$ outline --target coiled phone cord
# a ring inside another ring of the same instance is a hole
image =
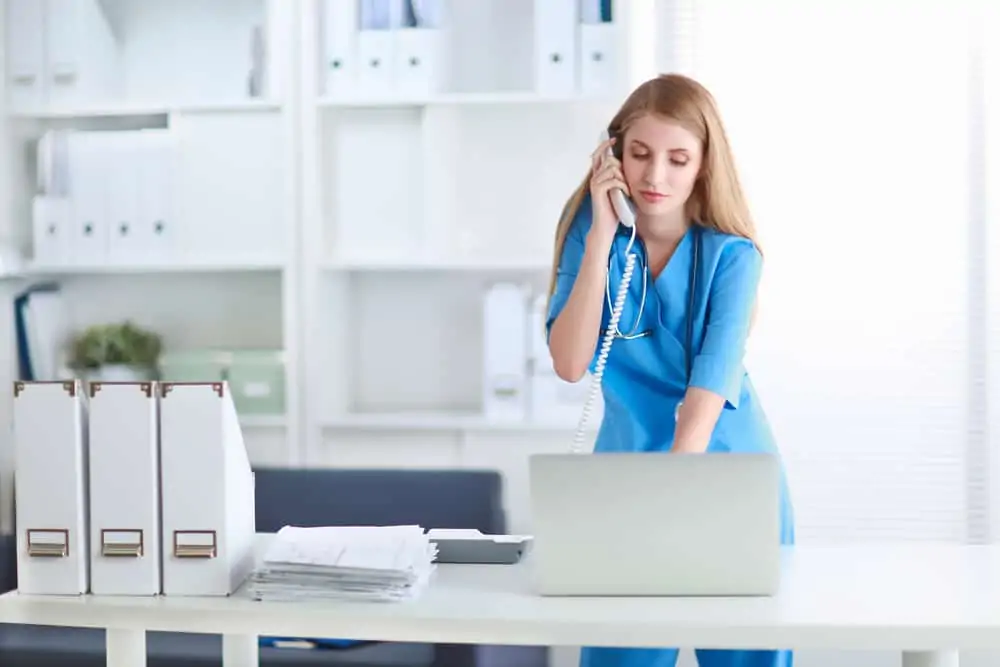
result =
[[[593,373],[589,390],[585,400],[576,432],[571,449],[571,453],[578,454],[583,452],[583,441],[586,434],[586,427],[595,401],[600,388],[605,367],[623,309],[624,304],[637,260],[637,254],[632,250],[636,236],[636,230],[634,224],[631,229],[631,236],[626,251],[626,261],[620,285],[616,295],[608,326],[603,337]]]

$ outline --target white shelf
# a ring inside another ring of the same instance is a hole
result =
[[[199,102],[168,104],[154,103],[113,103],[97,106],[84,106],[45,108],[14,108],[7,113],[11,118],[40,120],[57,119],[74,119],[123,117],[135,117],[184,114],[271,112],[281,110],[281,103],[277,101],[254,99],[226,102]]]
[[[519,92],[509,92],[457,93],[443,93],[420,97],[390,96],[347,97],[343,98],[329,97],[321,98],[317,103],[320,108],[381,108],[437,106],[496,106],[519,105],[572,104],[604,104],[621,102],[617,97],[578,94],[560,95],[547,95],[529,91]]]
[[[399,257],[366,257],[334,258],[322,264],[324,269],[330,271],[364,272],[414,272],[437,271],[478,272],[537,272],[550,270],[551,258],[521,258],[450,256],[439,257],[414,255]]]
[[[70,264],[50,265],[38,263],[30,263],[26,271],[27,275],[38,276],[50,276],[96,274],[147,274],[170,273],[223,273],[280,271],[286,268],[282,260],[242,260],[230,261],[226,260],[208,261],[186,260],[170,262],[124,264],[111,262],[98,264]]]
[[[321,421],[324,429],[356,430],[413,431],[502,431],[527,432],[565,432],[571,435],[577,427],[576,423],[552,421],[510,421],[491,419],[484,415],[471,412],[415,412],[377,413],[362,413],[346,414]]]

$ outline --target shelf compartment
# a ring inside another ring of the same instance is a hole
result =
[[[223,0],[207,3],[200,0],[7,0],[11,9],[7,35],[20,37],[8,41],[8,103],[11,108],[44,115],[49,108],[59,115],[76,108],[145,107],[172,104],[247,101],[279,98],[284,91],[279,66],[289,45],[284,36],[290,5],[280,0]]]

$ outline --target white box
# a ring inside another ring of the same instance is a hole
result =
[[[250,574],[254,566],[255,500],[253,475],[244,445],[238,418],[227,382],[184,383],[160,382],[162,527],[163,557],[163,595],[226,596],[234,592]]]
[[[87,593],[89,588],[88,530],[87,413],[82,383],[78,381],[34,382],[15,381],[13,393],[13,427],[15,458],[15,487],[18,589],[21,593],[41,595],[77,595]]]
[[[91,382],[89,388],[90,551],[91,575],[91,593],[98,595],[125,595],[152,596],[161,593],[161,579],[158,402],[156,382]]]
[[[569,96],[577,91],[577,0],[534,0],[535,38],[534,44],[535,86],[537,94],[548,96]]]
[[[535,297],[530,310],[529,339],[530,372],[528,382],[528,413],[532,421],[541,424],[574,427],[578,424],[592,380],[590,374],[579,382],[571,383],[563,380],[556,374],[548,345],[545,328],[547,296],[543,294]],[[592,428],[599,426],[603,413],[603,398],[599,392],[592,405],[587,427]]]

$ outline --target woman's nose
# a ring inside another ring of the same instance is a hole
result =
[[[665,181],[668,169],[667,158],[658,159],[650,160],[644,174],[644,180],[650,185],[656,185]]]

